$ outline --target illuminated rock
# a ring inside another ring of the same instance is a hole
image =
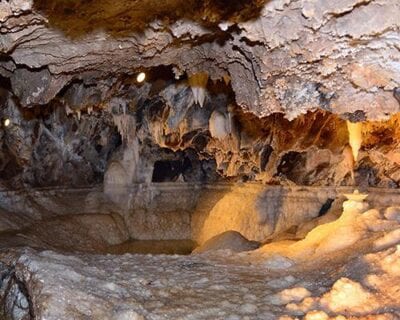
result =
[[[353,123],[349,121],[347,121],[347,125],[349,133],[349,143],[352,149],[353,157],[355,162],[357,162],[359,151],[361,147],[362,143],[362,123]]]
[[[249,241],[238,232],[232,231],[227,231],[223,233],[212,238],[208,240],[202,245],[194,250],[193,253],[201,253],[210,251],[223,250],[229,250],[235,252],[240,252],[253,250],[259,248],[259,243],[255,241]]]
[[[209,77],[207,73],[203,72],[204,73],[197,73],[189,76],[189,84],[192,90],[194,99],[194,102],[199,104],[202,108],[204,105],[204,103],[206,95],[206,88],[208,80],[208,76]]]
[[[362,194],[357,190],[356,190],[351,194],[344,194],[344,195],[348,200],[343,203],[343,208],[344,212],[350,212],[361,213],[367,210],[369,207],[368,202],[367,204],[364,200],[368,197],[368,194]]]

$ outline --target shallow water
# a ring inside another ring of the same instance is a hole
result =
[[[134,253],[137,254],[149,254],[188,255],[192,252],[196,245],[194,241],[190,240],[130,240],[123,243],[116,245],[112,246],[107,249],[107,253],[116,254]]]

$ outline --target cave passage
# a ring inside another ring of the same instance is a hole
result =
[[[139,1],[27,0],[0,0],[0,319],[25,320],[128,320],[208,319],[245,320],[400,320],[400,29],[400,2],[396,0],[297,1],[275,0],[143,0]]]

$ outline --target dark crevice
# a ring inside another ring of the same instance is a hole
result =
[[[29,306],[29,316],[31,320],[36,319],[35,315],[33,302],[28,290],[25,284],[21,281],[16,278],[16,283],[18,286],[19,290],[23,295],[27,301]]]
[[[328,198],[327,200],[322,206],[318,214],[318,217],[320,217],[324,215],[329,212],[330,208],[331,210],[332,205],[335,200],[336,199]]]
[[[183,161],[175,161],[161,160],[155,162],[154,167],[152,179],[152,182],[173,182],[177,180],[179,176],[183,173],[184,167]]]
[[[393,89],[393,94],[396,99],[399,103],[400,105],[400,87],[397,87]]]

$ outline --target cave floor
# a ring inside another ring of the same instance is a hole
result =
[[[2,277],[15,277],[22,284],[29,302],[24,301],[16,288],[13,295],[7,297],[11,302],[14,298],[14,313],[23,312],[23,307],[31,306],[30,314],[36,319],[297,319],[307,314],[306,319],[337,319],[399,319],[400,247],[394,247],[372,253],[358,254],[367,249],[371,242],[366,242],[356,249],[329,256],[292,267],[285,258],[276,256],[266,260],[255,259],[252,253],[233,254],[228,252],[187,256],[173,255],[116,255],[64,254],[51,251],[36,251],[28,248],[9,251],[1,257],[3,265],[9,263],[7,270],[3,266]]]
[[[0,236],[0,280],[1,311],[13,319],[116,319],[274,319],[285,320],[364,319],[395,320],[400,318],[400,207],[387,207],[399,202],[395,195],[386,191],[371,194],[371,202],[376,209],[359,212],[345,211],[337,218],[326,220],[322,216],[306,223],[307,232],[302,240],[274,239],[256,250],[238,253],[228,250],[220,250],[188,255],[194,244],[191,240],[143,241],[130,240],[121,217],[113,213],[115,207],[105,206],[99,193],[72,191],[75,207],[59,204],[63,194],[48,195],[47,191],[39,197],[23,197],[28,200],[16,202],[16,193],[2,195],[4,208],[13,208],[19,203],[24,203],[16,215],[4,209],[1,216],[4,228]],[[32,206],[40,213],[45,206],[55,214],[48,217],[41,215],[27,222],[27,227],[9,232],[10,221],[23,216]]]
[[[127,253],[138,254],[151,254],[155,255],[159,254],[174,255],[188,255],[192,252],[195,247],[195,242],[189,239],[184,240],[129,240],[120,244],[115,245],[111,246],[106,249],[106,253],[114,254],[118,254],[118,255]]]

